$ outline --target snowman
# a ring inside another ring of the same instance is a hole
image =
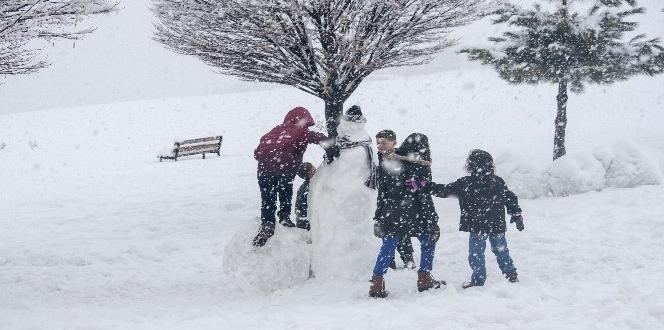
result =
[[[353,106],[342,116],[338,129],[337,145],[340,149],[339,157],[330,163],[323,163],[318,169],[310,184],[308,213],[311,224],[312,245],[311,266],[312,274],[319,280],[357,280],[364,279],[371,270],[375,261],[375,255],[379,242],[373,235],[373,218],[376,202],[376,191],[370,188],[372,175],[374,171],[372,141],[365,128],[366,120],[358,106]]]
[[[223,256],[224,272],[239,288],[249,293],[268,294],[280,289],[290,288],[306,281],[313,275],[318,280],[365,280],[373,267],[380,241],[373,236],[373,218],[377,198],[375,190],[370,188],[373,169],[373,154],[371,137],[365,130],[366,121],[359,107],[353,105],[341,119],[336,143],[340,150],[339,157],[330,163],[325,162],[317,169],[316,174],[311,180],[309,190],[308,217],[311,223],[311,232],[299,229],[277,226],[275,235],[262,248],[257,248],[251,243],[260,219],[243,225],[225,247]]]

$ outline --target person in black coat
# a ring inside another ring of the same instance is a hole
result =
[[[383,241],[373,272],[372,283],[368,296],[380,298],[387,296],[383,277],[394,257],[395,250],[403,238],[415,236],[419,239],[421,248],[421,258],[417,284],[419,292],[434,288],[438,288],[446,282],[436,281],[431,275],[435,245],[440,235],[440,230],[437,223],[438,218],[430,195],[421,190],[419,186],[413,186],[431,178],[430,163],[431,159],[427,136],[417,133],[409,136],[394,154],[378,156],[388,158],[383,160],[378,179],[378,200],[376,213],[374,219],[374,234]],[[376,140],[380,151],[381,137]]]
[[[396,134],[391,130],[383,130],[376,134],[376,139],[378,154],[378,164],[373,172],[374,176],[366,185],[373,189],[378,189],[378,206],[376,212],[376,220],[380,215],[394,211],[385,206],[396,205],[390,201],[400,198],[398,190],[404,183],[400,181],[402,177],[401,173],[402,165],[401,161],[391,157],[396,150],[397,139]],[[415,269],[415,265],[413,255],[413,249],[410,236],[403,236],[397,247],[400,256],[405,268]],[[396,269],[396,264],[393,258],[390,264],[390,268]],[[384,189],[379,189],[380,185]],[[390,196],[395,195],[395,197]]]
[[[308,198],[310,179],[314,176],[316,169],[311,163],[305,162],[298,168],[297,176],[303,179],[304,181],[300,186],[297,192],[295,205],[296,223],[296,227],[301,229],[310,230],[310,223],[307,216],[308,202]]]
[[[510,256],[505,236],[506,229],[505,210],[511,215],[511,222],[516,223],[518,231],[524,230],[523,220],[517,197],[513,192],[509,190],[504,180],[495,174],[495,168],[492,156],[488,152],[481,150],[472,150],[466,161],[466,170],[470,174],[446,185],[431,183],[427,189],[435,196],[443,198],[455,195],[458,199],[461,211],[459,230],[470,233],[468,261],[473,272],[470,282],[463,283],[464,288],[484,285],[486,278],[486,273],[484,252],[487,238],[492,246],[492,251],[497,257],[498,264],[502,272],[510,282],[518,282],[516,269]]]

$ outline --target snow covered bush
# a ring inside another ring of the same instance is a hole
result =
[[[606,187],[606,173],[602,163],[590,155],[575,155],[562,157],[553,162],[545,171],[543,175],[543,181],[545,181],[547,194],[553,196],[567,196],[592,191],[600,191]]]
[[[540,167],[510,152],[504,152],[498,155],[495,161],[498,175],[505,179],[511,189],[521,198],[537,198],[547,196],[566,196],[593,191],[600,191],[607,188],[632,188],[645,185],[657,185],[664,182],[660,166],[652,151],[626,142],[620,142],[610,147],[606,146],[596,148],[591,154],[585,154],[567,155],[558,159],[546,167]]]
[[[545,185],[542,174],[542,170],[532,163],[527,161],[511,152],[504,152],[495,157],[495,163],[498,175],[502,177],[509,185],[510,189],[514,192],[521,198],[526,198],[528,199],[541,197],[546,195]]]
[[[600,150],[595,152],[595,157],[605,159],[603,162],[606,170],[606,187],[629,188],[645,185],[656,185],[662,183],[661,171],[654,156],[645,152],[645,151],[637,146],[626,143],[619,143],[614,146],[610,161],[606,161],[606,154]]]

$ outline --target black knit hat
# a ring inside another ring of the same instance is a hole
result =
[[[352,122],[356,122],[361,123],[366,122],[366,118],[363,115],[360,107],[356,105],[353,105],[347,110],[345,115],[344,118],[346,121]]]
[[[396,141],[397,137],[395,132],[391,130],[387,129],[381,131],[376,134],[376,139],[382,139],[380,138],[386,139],[392,141]]]

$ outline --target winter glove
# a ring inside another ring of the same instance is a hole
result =
[[[518,231],[523,231],[525,227],[524,228],[523,217],[520,215],[513,215],[512,217],[511,215],[510,223],[516,223],[516,227]]]
[[[405,181],[406,186],[410,191],[414,193],[415,192],[421,191],[426,193],[429,189],[428,185],[428,181],[424,179],[418,179],[414,177],[410,178]]]
[[[325,159],[327,163],[328,164],[332,163],[335,159],[339,157],[340,153],[340,149],[337,145],[333,145],[326,149],[325,150]]]
[[[382,225],[379,221],[375,221],[374,224],[374,235],[378,238],[383,238],[387,235],[386,234]]]

